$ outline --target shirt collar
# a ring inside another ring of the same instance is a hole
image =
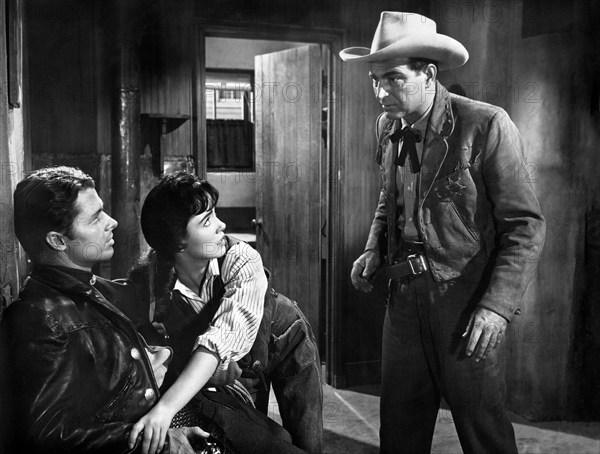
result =
[[[178,291],[184,296],[188,298],[196,300],[200,299],[200,296],[191,289],[184,284],[177,278],[175,285],[173,289]],[[218,259],[214,258],[209,261],[203,282],[208,282],[212,277],[220,275],[220,271],[218,261]]]

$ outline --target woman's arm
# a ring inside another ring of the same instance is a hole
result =
[[[205,385],[216,370],[219,360],[217,356],[201,346],[193,352],[188,363],[176,380],[152,409],[133,426],[129,438],[129,445],[132,449],[139,434],[143,431],[142,448],[142,453],[154,453],[161,450],[172,419]]]
[[[261,258],[258,252],[245,243],[241,242],[231,247],[227,252],[222,264],[220,272],[224,285],[224,293],[219,307],[212,320],[210,328],[196,340],[195,347],[202,346],[215,353],[220,360],[217,370],[217,375],[221,376],[227,373],[230,362],[239,360],[249,352],[253,345],[263,316],[265,295],[268,285]]]

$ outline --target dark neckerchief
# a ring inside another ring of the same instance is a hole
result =
[[[404,167],[407,156],[410,155],[411,165],[411,169],[413,173],[418,173],[420,170],[420,163],[416,147],[416,143],[421,142],[422,138],[422,135],[420,131],[409,126],[406,126],[394,132],[390,137],[391,143],[397,143],[402,137],[403,141],[401,151],[395,161],[395,164]]]

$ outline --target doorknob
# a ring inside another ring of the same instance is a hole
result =
[[[263,224],[263,222],[262,218],[257,218],[259,219],[252,219],[251,224],[255,227],[259,226],[260,228]]]

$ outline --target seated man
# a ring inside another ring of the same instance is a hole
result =
[[[120,307],[145,332],[150,322],[160,331],[174,351],[174,366],[183,371],[154,409],[134,427],[132,438],[144,428],[144,438],[163,433],[174,415],[213,378],[228,377],[239,361],[249,379],[243,381],[257,397],[257,407],[267,413],[268,385],[272,382],[279,405],[284,427],[289,431],[296,446],[315,454],[321,452],[322,418],[322,390],[320,378],[320,362],[315,339],[309,324],[296,303],[268,288],[268,282],[259,253],[245,243],[227,237],[224,232],[226,225],[217,218],[215,210],[219,192],[207,182],[189,173],[183,172],[166,176],[148,195],[143,205],[141,219],[144,236],[151,247],[150,260],[133,270],[130,279],[146,289],[136,308]],[[217,421],[225,426],[227,434],[227,421]]]
[[[91,178],[79,170],[66,167],[55,167],[34,172],[18,184],[14,195],[16,235],[33,262],[33,269],[17,301],[6,308],[1,327],[3,389],[11,399],[12,418],[15,428],[5,453],[127,453],[149,448],[138,441],[129,442],[128,437],[134,423],[157,403],[170,352],[161,347],[149,347],[131,322],[114,306],[118,301],[131,297],[131,286],[116,283],[94,276],[91,271],[93,265],[114,255],[112,232],[118,223],[105,213]],[[235,452],[214,422],[204,414],[195,417],[207,432],[195,427],[166,430],[166,442],[161,452],[195,453],[192,444],[211,435],[218,439],[225,452]],[[232,418],[239,422],[238,428],[272,439],[252,450],[240,449],[240,452],[296,453],[301,452],[284,439],[285,431],[279,432],[262,419],[263,415],[256,412],[249,419],[245,413],[234,413]]]

